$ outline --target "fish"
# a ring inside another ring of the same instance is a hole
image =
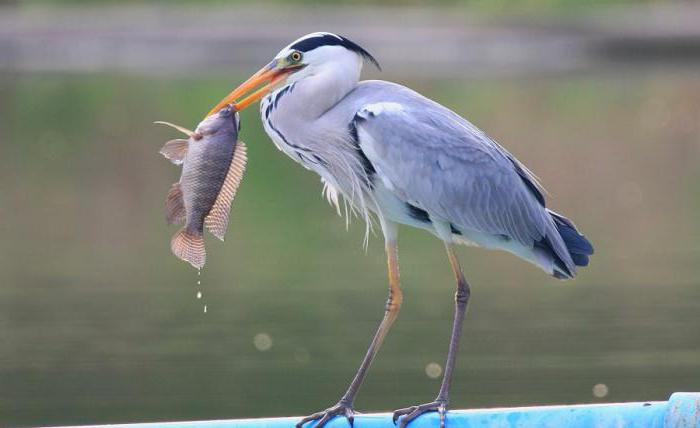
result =
[[[186,134],[189,138],[169,140],[161,149],[160,153],[173,164],[182,166],[181,177],[171,187],[166,199],[166,220],[168,224],[185,224],[171,239],[171,249],[174,255],[198,269],[202,268],[207,260],[203,234],[205,228],[217,238],[223,241],[228,227],[230,208],[244,174],[247,161],[247,149],[245,143],[237,139],[240,128],[240,118],[233,106],[228,106],[218,112],[207,117],[199,123],[194,131],[168,122],[159,121],[154,123],[170,126]]]

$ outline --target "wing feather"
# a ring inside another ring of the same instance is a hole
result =
[[[388,181],[398,196],[455,225],[463,230],[467,229],[513,239],[530,248],[553,228],[551,216],[547,214],[536,178],[509,153],[469,122],[447,109],[421,96],[398,103],[376,103],[365,105],[356,115],[361,147],[384,181]]]

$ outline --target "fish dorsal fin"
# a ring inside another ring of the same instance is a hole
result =
[[[165,125],[173,128],[183,133],[189,137],[193,137],[196,133],[193,131],[178,125],[169,122],[161,121],[155,121],[154,124]]]
[[[181,165],[184,161],[185,156],[187,152],[188,146],[188,140],[184,139],[175,139],[167,142],[161,149],[159,153],[176,165]]]
[[[209,213],[205,218],[204,223],[206,227],[214,236],[223,241],[227,229],[231,204],[235,196],[243,176],[245,170],[247,158],[246,152],[247,150],[246,146],[243,142],[239,141],[234,150],[233,158],[224,182],[213,206]]]
[[[180,224],[185,222],[186,214],[180,182],[176,182],[171,187],[166,200],[166,219],[168,224]]]

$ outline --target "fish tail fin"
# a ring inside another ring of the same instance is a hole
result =
[[[194,267],[199,269],[204,266],[206,258],[203,236],[201,232],[195,233],[188,231],[187,228],[183,228],[174,235],[171,241],[171,249],[174,255],[175,255],[182,260],[189,262]]]
[[[166,220],[168,224],[179,224],[184,223],[186,216],[181,186],[179,182],[175,182],[171,187],[166,199]]]

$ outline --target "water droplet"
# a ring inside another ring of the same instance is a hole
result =
[[[197,269],[198,274],[197,287],[196,299],[201,300],[203,296],[203,294],[201,290],[201,279],[199,279],[201,276],[201,269]],[[204,304],[203,307],[203,313],[207,313],[207,309],[208,309],[206,304]]]
[[[273,341],[270,335],[264,333],[260,333],[255,335],[253,339],[253,343],[256,349],[263,352],[268,350],[272,347]]]
[[[599,398],[603,398],[607,396],[609,392],[609,389],[606,384],[600,383],[593,386],[592,391],[594,397]]]
[[[430,363],[426,365],[425,370],[426,375],[430,378],[435,379],[439,377],[442,373],[442,368],[439,363],[431,362]]]

